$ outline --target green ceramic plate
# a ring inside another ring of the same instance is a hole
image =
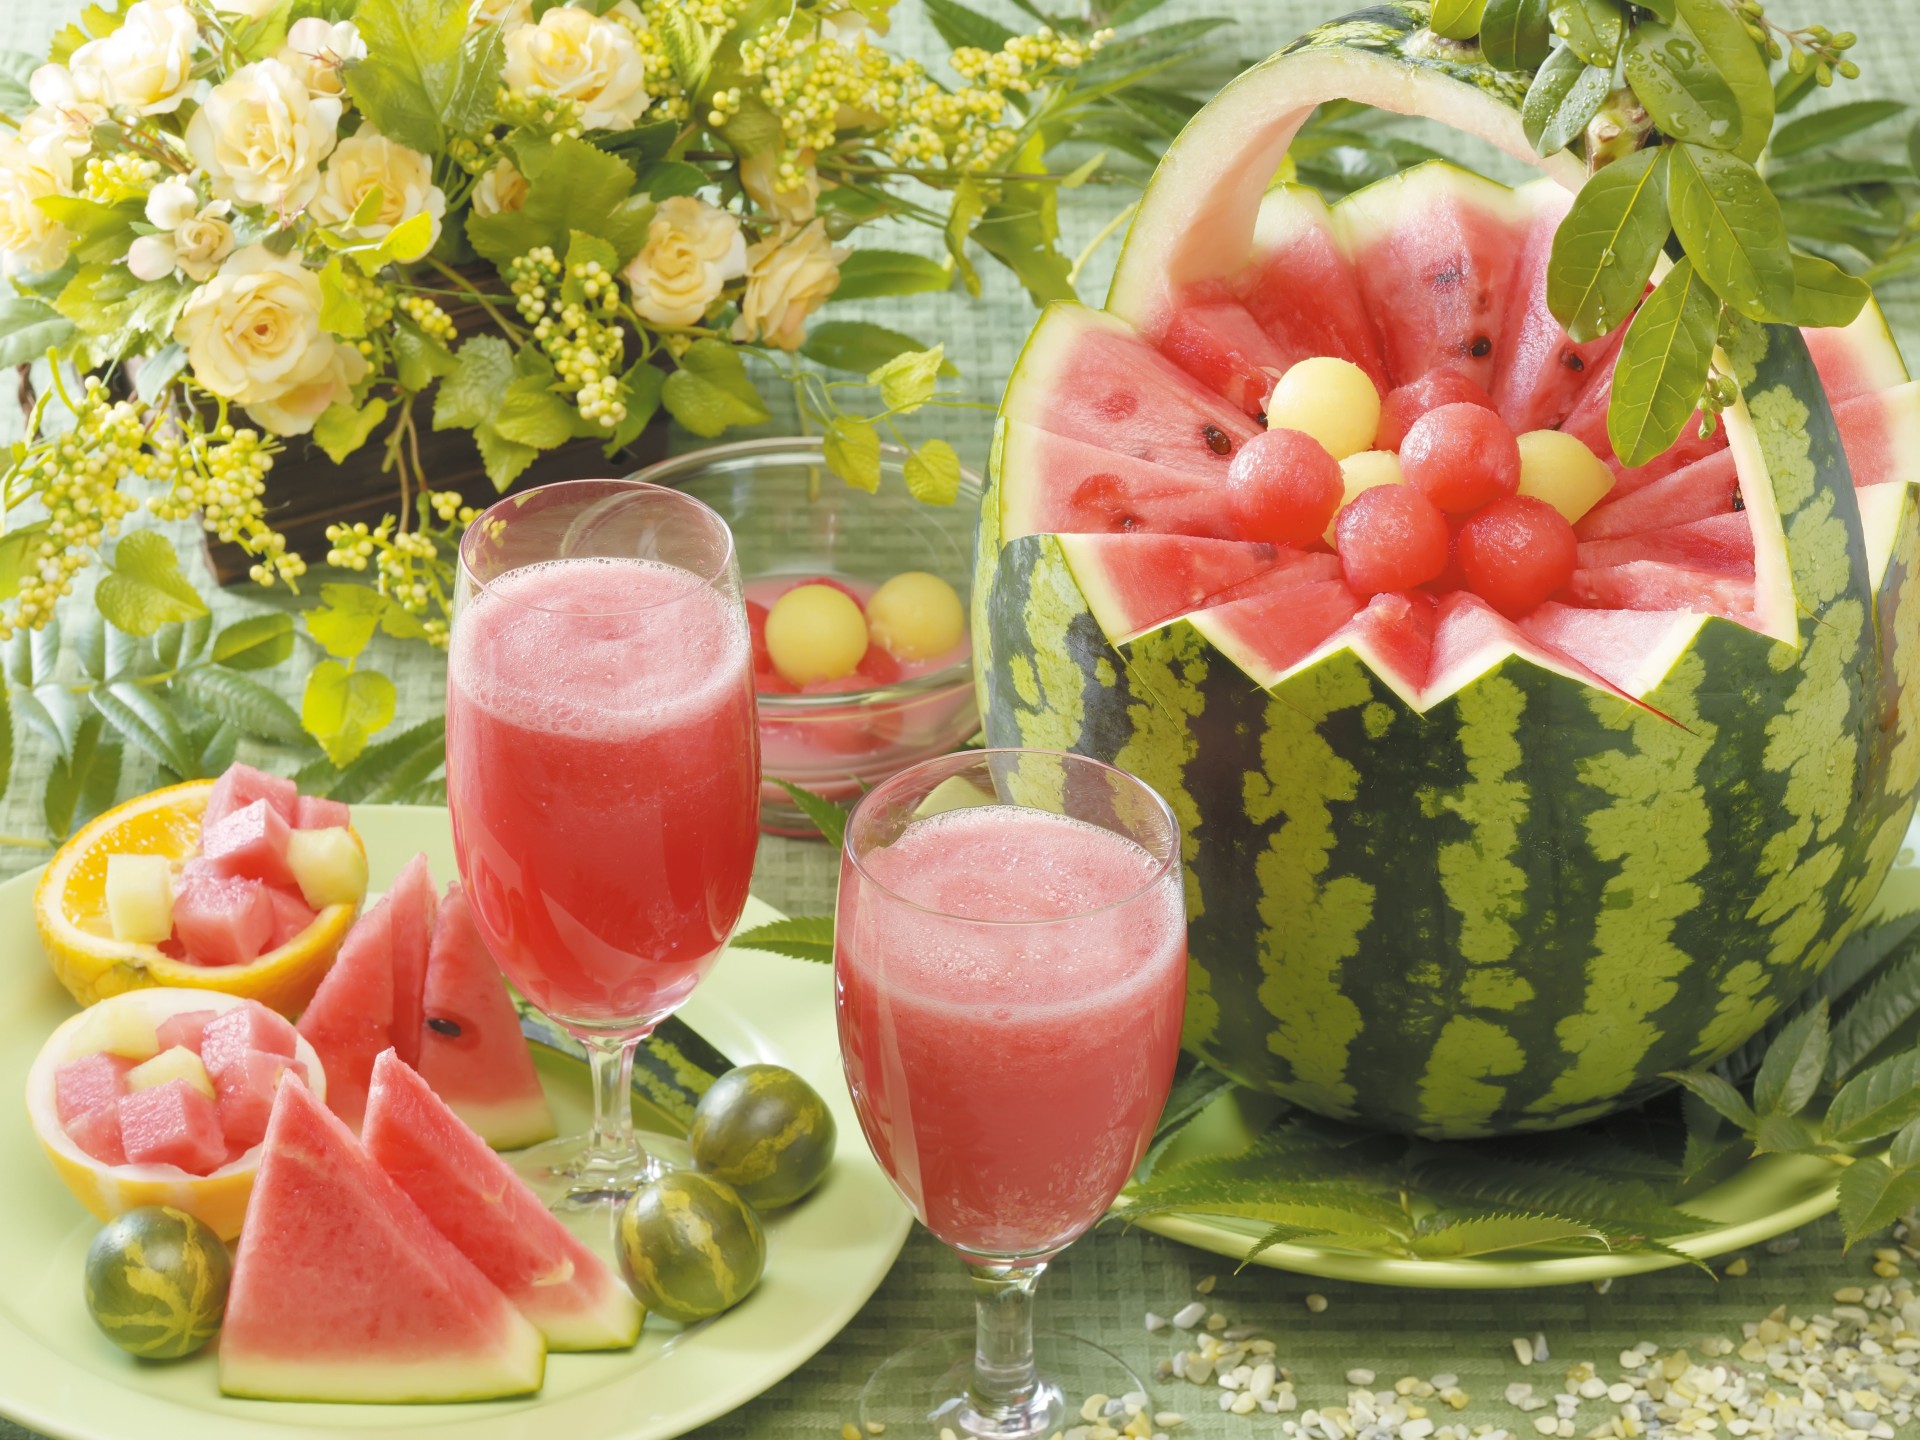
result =
[[[30,899],[37,872],[0,884],[0,1231],[0,1413],[43,1433],[80,1440],[254,1440],[358,1433],[376,1437],[431,1427],[449,1440],[526,1440],[529,1435],[657,1440],[682,1434],[760,1394],[809,1359],[853,1317],[892,1266],[911,1219],[864,1146],[841,1073],[828,969],[745,949],[726,954],[682,1015],[737,1061],[770,1060],[798,1070],[828,1096],[842,1141],[830,1177],[807,1201],[768,1220],[769,1267],[761,1287],[737,1309],[692,1330],[649,1319],[639,1346],[627,1353],[550,1356],[543,1392],[527,1400],[452,1406],[334,1406],[237,1401],[219,1395],[211,1353],[171,1365],[145,1365],[116,1350],[94,1330],[80,1295],[82,1256],[97,1226],[74,1202],[43,1159],[20,1104],[26,1072],[45,1035],[74,1008],[45,966],[34,930]],[[376,889],[413,853],[425,849],[442,883],[455,875],[449,826],[444,809],[356,806]],[[589,1101],[582,1069],[557,1059],[542,1069],[562,1131],[585,1129]],[[770,908],[753,901],[743,924],[777,918]]]

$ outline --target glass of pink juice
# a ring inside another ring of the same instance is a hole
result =
[[[540,1010],[583,1042],[593,1066],[593,1130],[523,1152],[521,1168],[562,1206],[590,1206],[624,1198],[660,1168],[636,1140],[628,1097],[634,1047],[687,998],[718,956],[744,908],[757,841],[759,758],[748,629],[730,532],[701,502],[673,490],[631,481],[588,480],[544,486],[500,501],[473,522],[463,539],[447,689],[447,790],[460,872],[483,937],[509,979]]]
[[[853,811],[845,836],[836,919],[835,985],[844,1068],[862,1128],[874,1153],[918,1218],[971,1269],[977,1302],[975,1331],[925,1341],[883,1365],[863,1392],[861,1419],[921,1434],[929,1422],[968,1437],[1047,1437],[1068,1423],[1062,1387],[1048,1375],[1072,1374],[1078,1393],[1125,1394],[1146,1388],[1116,1357],[1071,1337],[1034,1334],[1032,1291],[1047,1263],[1102,1216],[1143,1157],[1167,1096],[1177,1059],[1186,985],[1186,937],[1179,825],[1162,799],[1134,776],[1080,755],[1007,749],[964,752],[913,766],[869,792]]]

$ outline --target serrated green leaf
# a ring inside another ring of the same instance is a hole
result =
[[[199,746],[199,773],[204,776],[218,776],[232,765],[238,747],[239,733],[234,726],[210,718],[202,734],[198,727],[189,735]]]
[[[824,797],[788,781],[775,777],[769,777],[776,786],[784,790],[821,836],[837,852],[844,842],[844,835],[849,816],[848,809]]]
[[[33,652],[31,641],[32,631],[19,628],[9,637],[0,653],[4,658],[4,668],[7,681],[13,685],[29,687],[34,683]]]
[[[256,670],[270,668],[289,658],[294,650],[294,626],[292,617],[284,612],[272,612],[248,617],[222,629],[214,639],[211,659],[217,664],[236,670]]]
[[[48,741],[62,759],[70,759],[80,723],[92,710],[81,705],[79,696],[66,687],[54,683],[19,692],[14,701],[17,716]]]
[[[177,342],[170,341],[144,359],[133,371],[133,388],[138,399],[152,406],[163,392],[186,368],[188,357],[185,347]]]
[[[767,951],[798,959],[827,964],[833,964],[834,948],[834,920],[832,916],[801,916],[770,922],[736,933],[729,942],[731,946]]]
[[[951,286],[952,276],[948,269],[937,261],[912,253],[878,249],[855,249],[840,268],[840,279],[832,298],[837,301],[945,291]]]
[[[850,485],[869,493],[877,492],[880,479],[880,438],[872,423],[860,417],[843,415],[834,418],[827,428],[823,442],[824,455],[829,469]]]
[[[1722,300],[1751,318],[1764,320],[1791,310],[1795,275],[1780,205],[1751,163],[1728,152],[1682,143],[1669,147],[1668,200],[1673,228],[1694,268]]]
[[[56,842],[63,841],[79,826],[112,805],[117,791],[123,757],[118,741],[107,737],[104,719],[97,713],[89,713],[77,724],[70,753],[54,760],[43,799],[43,814],[50,837]]]
[[[613,456],[634,442],[660,409],[666,373],[648,359],[642,359],[635,362],[621,378],[618,395],[625,407],[625,415],[609,434],[606,447],[606,454]]]
[[[44,63],[46,57],[22,50],[0,51],[0,113],[21,118],[36,106],[28,86],[32,72]]]
[[[441,767],[445,758],[445,717],[434,717],[377,743],[369,745],[357,759],[336,773],[326,759],[317,763],[315,778],[301,777],[303,791],[322,793],[350,804],[391,800],[402,792],[415,787]]]
[[[497,414],[492,418],[491,429],[507,441],[541,450],[554,449],[572,437],[576,412],[571,404],[548,388],[545,379],[522,376],[512,382]]]
[[[800,353],[817,363],[837,370],[866,375],[902,353],[925,350],[924,344],[913,337],[875,324],[853,321],[828,321],[810,326]]]
[[[1422,1194],[1456,1207],[1464,1202],[1501,1211],[1554,1214],[1596,1227],[1632,1228],[1654,1236],[1675,1236],[1710,1228],[1713,1223],[1674,1206],[1662,1189],[1644,1180],[1573,1172],[1556,1165],[1498,1158],[1474,1150],[1464,1153],[1442,1145],[1413,1162],[1413,1174]]]
[[[437,431],[452,428],[472,428],[488,423],[504,402],[507,389],[514,379],[513,351],[504,339],[484,334],[467,340],[456,354],[454,371],[444,379],[436,394],[432,427]]]
[[[1583,188],[1555,234],[1549,260],[1548,307],[1573,338],[1584,343],[1611,331],[1628,317],[1638,305],[1670,229],[1666,191],[1666,146],[1643,149],[1600,170]]]
[[[912,413],[933,397],[939,374],[944,364],[944,344],[938,344],[930,349],[903,353],[875,368],[867,377],[870,383],[879,386],[883,404],[890,410],[900,413]]]
[[[1897,1171],[1912,1169],[1920,1165],[1920,1118],[1899,1129],[1890,1145],[1886,1159],[1888,1164]]]
[[[388,338],[394,359],[394,378],[403,390],[416,393],[425,390],[435,378],[450,375],[456,367],[453,354],[439,338],[426,335],[410,320],[401,317],[390,330]]]
[[[1838,1185],[1838,1208],[1848,1246],[1858,1243],[1896,1220],[1920,1202],[1920,1173],[1896,1172],[1878,1158],[1867,1157],[1855,1161],[1841,1173]]]
[[[46,303],[29,297],[0,295],[0,370],[39,360],[50,351],[69,342],[76,332],[74,324]]]
[[[1135,1181],[1143,1181],[1153,1172],[1160,1158],[1181,1135],[1192,1121],[1234,1088],[1233,1081],[1204,1064],[1183,1056],[1181,1066],[1164,1105],[1148,1149],[1135,1173]]]
[[[1769,141],[1768,150],[1775,159],[1804,154],[1827,146],[1867,129],[1903,115],[1909,107],[1903,102],[1889,99],[1870,99],[1845,103],[1812,113],[1777,127]]]
[[[117,543],[108,573],[102,577],[96,591],[96,603],[102,615],[128,634],[147,636],[166,623],[185,620],[207,613],[206,603],[182,573],[173,543],[160,531],[144,530],[128,534]]]
[[[352,659],[361,653],[371,641],[382,615],[390,601],[371,587],[345,583],[332,583],[321,587],[322,604],[306,612],[306,621],[309,632],[330,655],[338,659]]]
[[[15,753],[15,738],[11,699],[8,687],[0,684],[0,793],[4,792],[11,780]]]
[[[685,10],[677,7],[666,7],[655,13],[653,22],[675,76],[687,93],[696,94],[706,88],[716,52],[727,34],[724,29],[703,25]]]
[[[308,677],[300,713],[301,725],[323,748],[336,765],[344,766],[362,754],[370,737],[394,719],[398,696],[392,680],[376,671],[350,670],[338,660],[321,660]]]
[[[161,668],[156,661],[154,649],[150,639],[131,635],[111,625],[106,631],[105,672],[110,680],[135,679],[156,673]]]
[[[1610,76],[1625,31],[1625,17],[1614,0],[1550,0],[1549,19],[1554,33],[1585,63],[1605,70]]]
[[[1832,1153],[1833,1147],[1822,1140],[1816,1128],[1804,1117],[1774,1114],[1762,1117],[1751,1135],[1755,1154],[1783,1153],[1817,1155]]]
[[[1433,1215],[1423,1220],[1411,1243],[1411,1251],[1422,1259],[1463,1259],[1533,1246],[1587,1239],[1605,1244],[1605,1235],[1589,1226],[1557,1216],[1515,1213],[1498,1213],[1460,1217]]]
[[[937,438],[925,442],[908,456],[903,467],[903,477],[910,494],[923,503],[938,505],[951,505],[958,496],[962,475],[962,467],[957,453],[947,441]]]
[[[596,235],[610,243],[623,264],[644,240],[653,207],[647,201],[632,206],[635,172],[623,161],[580,139],[564,138],[556,144],[521,146],[516,151],[516,162],[529,183],[522,209],[489,216],[469,215],[467,235],[476,253],[502,266],[536,246],[549,246],[558,254],[564,254],[572,231]]]
[[[1758,1125],[1758,1119],[1752,1107],[1733,1085],[1720,1076],[1709,1071],[1667,1072],[1664,1077],[1677,1083],[1712,1109],[1744,1131],[1751,1131]]]
[[[498,491],[504,491],[530,466],[539,453],[535,448],[502,438],[490,425],[484,425],[473,431],[487,477]]]
[[[117,683],[92,689],[87,697],[92,705],[117,732],[181,779],[196,778],[197,753],[187,740],[179,721],[148,689],[128,683]]]
[[[998,51],[1015,33],[1007,27],[956,0],[922,0],[923,9],[943,41],[951,48],[975,47],[990,52]]]
[[[294,744],[302,739],[303,731],[300,717],[286,700],[257,682],[230,670],[206,668],[192,671],[177,682],[190,701],[248,736],[280,744]]]
[[[1557,47],[1535,76],[1521,107],[1523,130],[1536,151],[1544,156],[1562,150],[1581,134],[1611,91],[1612,69],[1590,65],[1568,47]]]
[[[1615,369],[1614,385],[1607,418],[1609,439],[1624,466],[1644,464],[1672,444],[1692,415],[1709,374],[1718,328],[1718,305],[1709,287],[1695,273],[1689,258],[1678,262],[1643,305],[1628,328]]]
[[[1841,1087],[1828,1110],[1824,1126],[1826,1134],[1837,1143],[1855,1144],[1887,1135],[1920,1118],[1920,1048],[1894,1056],[1867,1069]]]
[[[463,8],[430,0],[361,0],[352,17],[368,47],[366,58],[346,68],[346,87],[360,113],[389,138],[429,155],[444,151],[450,134],[444,118],[453,112],[461,81],[462,47],[468,23]]]
[[[96,681],[105,679],[105,619],[97,609],[90,611],[82,610],[74,619],[71,629],[66,638],[67,648],[75,657],[85,675]]]
[[[43,683],[53,678],[58,664],[62,641],[62,631],[56,622],[30,633],[29,641],[35,684]]]
[[[1488,6],[1486,0],[1435,0],[1428,25],[1434,33],[1450,39],[1470,40],[1480,32],[1482,18]]]
[[[662,404],[686,429],[705,438],[715,437],[730,427],[764,422],[771,417],[745,369],[744,357],[734,347],[719,339],[703,338],[693,342],[679,360],[678,366],[666,379],[662,388]]]
[[[1794,255],[1793,260],[1795,285],[1794,302],[1787,318],[1791,324],[1814,327],[1838,327],[1850,324],[1873,296],[1870,286],[1826,260],[1806,255]]]
[[[1826,1069],[1830,1045],[1828,1004],[1824,999],[1785,1027],[1769,1048],[1754,1081],[1753,1107],[1761,1115],[1800,1113],[1816,1093]]]
[[[314,440],[335,464],[342,463],[365,443],[374,429],[385,419],[389,408],[386,399],[374,397],[358,408],[350,404],[336,402],[323,412],[315,423],[312,434]]]
[[[1551,40],[1549,0],[1488,0],[1480,27],[1480,44],[1485,57],[1497,70],[1535,70],[1548,56]]]
[[[1906,953],[1888,962],[1863,991],[1847,999],[1833,1025],[1828,1067],[1828,1084],[1837,1087],[1920,1011],[1920,948],[1910,948]]]
[[[367,325],[364,305],[353,290],[349,289],[339,255],[332,255],[318,274],[322,297],[319,323],[322,329],[343,338],[354,338],[367,334]]]

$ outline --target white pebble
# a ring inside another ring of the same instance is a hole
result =
[[[1232,1398],[1228,1408],[1232,1413],[1243,1415],[1251,1413],[1259,1405],[1256,1399],[1251,1393],[1242,1393]]]
[[[1224,1412],[1228,1410],[1236,1398],[1235,1394],[1229,1391],[1222,1391],[1219,1396],[1219,1409]]]
[[[1433,1420],[1423,1417],[1406,1423],[1400,1430],[1401,1440],[1426,1440],[1436,1430]]]
[[[1375,1372],[1369,1369],[1357,1368],[1347,1371],[1345,1377],[1348,1384],[1355,1386],[1371,1386],[1375,1380]]]
[[[1582,1398],[1591,1399],[1598,1399],[1606,1395],[1608,1387],[1605,1382],[1593,1375],[1581,1382],[1578,1388],[1578,1393]]]
[[[1203,1320],[1207,1313],[1207,1308],[1203,1303],[1196,1301],[1183,1306],[1171,1318],[1171,1323],[1176,1327],[1183,1330],[1191,1330]]]
[[[1450,1372],[1444,1372],[1430,1377],[1429,1383],[1437,1390],[1443,1390],[1453,1388],[1459,1384],[1458,1376]]]
[[[1164,1328],[1168,1323],[1166,1318],[1153,1312],[1147,1312],[1145,1316],[1145,1329],[1149,1332],[1156,1332]]]
[[[1515,1356],[1523,1367],[1530,1366],[1535,1362],[1535,1351],[1531,1342],[1526,1337],[1514,1337],[1511,1343]]]
[[[1551,1358],[1546,1337],[1543,1332],[1536,1332],[1532,1339],[1532,1344],[1535,1360],[1542,1362],[1547,1361]]]
[[[1217,1283],[1217,1277],[1213,1275],[1208,1275],[1194,1285],[1195,1291],[1201,1295],[1211,1295]]]
[[[1606,1388],[1606,1398],[1615,1403],[1624,1403],[1631,1400],[1634,1394],[1634,1386],[1625,1382],[1618,1382]]]
[[[1534,1429],[1543,1436],[1552,1435],[1556,1432],[1559,1422],[1554,1416],[1543,1415],[1534,1420]]]
[[[1325,1296],[1317,1293],[1312,1293],[1305,1297],[1305,1304],[1311,1313],[1321,1313],[1327,1310],[1329,1302]]]
[[[1168,1430],[1181,1425],[1185,1422],[1185,1416],[1177,1412],[1163,1411],[1154,1414],[1153,1422],[1156,1427],[1162,1430]]]
[[[1106,1394],[1097,1393],[1087,1397],[1080,1409],[1080,1417],[1084,1420],[1091,1422],[1098,1419],[1109,1398]]]

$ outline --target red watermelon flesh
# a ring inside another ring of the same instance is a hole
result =
[[[327,1105],[350,1126],[358,1127],[363,1114],[373,1061],[391,1042],[395,1011],[395,909],[391,892],[363,914],[346,938],[335,961],[296,1026],[318,1054],[327,1079]]]
[[[1575,527],[1580,540],[1596,540],[1668,529],[1700,519],[1740,513],[1738,480],[1733,453],[1723,449],[1623,496],[1614,493],[1580,520]]]
[[[61,1064],[55,1072],[55,1093],[57,1117],[62,1126],[69,1126],[75,1118],[114,1107],[127,1090],[125,1075],[137,1062],[127,1057],[104,1052],[96,1052]]]
[[[1616,472],[1611,498],[1624,496],[1698,460],[1726,448],[1727,442],[1724,428],[1716,423],[1705,437],[1699,433],[1703,415],[1696,409],[1673,445],[1645,465],[1624,468],[1616,460],[1606,426],[1606,413],[1611,400],[1613,368],[1618,353],[1616,349],[1607,355],[1559,428],[1581,440]]]
[[[1252,258],[1238,285],[1244,306],[1278,348],[1283,369],[1303,359],[1330,355],[1348,360],[1366,371],[1382,392],[1391,388],[1377,330],[1368,312],[1352,265],[1336,234],[1326,206],[1317,193],[1304,187],[1286,184],[1264,197],[1257,221]]]
[[[1237,598],[1249,583],[1278,567],[1284,569],[1316,557],[1262,543],[1159,535],[1078,535],[1058,537],[1083,585],[1091,609],[1108,635],[1120,640],[1134,638],[1189,613]]]
[[[1752,577],[1699,570],[1655,560],[1641,560],[1597,570],[1577,570],[1566,592],[1575,603],[1603,608],[1690,612],[1719,615],[1758,629],[1755,588]]]
[[[268,949],[276,949],[288,943],[307,929],[318,915],[300,896],[283,889],[269,888],[268,896],[273,915],[273,925],[268,942]]]
[[[1496,360],[1502,342],[1509,277],[1526,235],[1527,221],[1514,191],[1431,161],[1370,186],[1345,200],[1335,213],[1369,314],[1391,319],[1380,326],[1388,376],[1393,386],[1408,383],[1441,366],[1453,366],[1494,393]]]
[[[1497,410],[1516,433],[1559,426],[1569,415],[1586,387],[1617,347],[1626,327],[1617,325],[1608,335],[1586,343],[1574,343],[1547,305],[1547,275],[1554,234],[1572,205],[1572,194],[1553,181],[1544,179],[1515,192],[1527,205],[1526,235],[1511,278],[1496,364],[1493,396]]]
[[[1691,634],[1697,620],[1687,614],[1653,611],[1588,609],[1549,601],[1518,622],[1522,630],[1544,645],[1583,664],[1629,694],[1641,694],[1659,680],[1672,658],[1672,646]]]
[[[221,1127],[231,1150],[245,1151],[259,1142],[264,1135],[282,1075],[290,1073],[304,1084],[307,1078],[305,1067],[296,1059],[268,1052],[250,1050],[225,1060],[216,1074],[210,1066],[208,1070],[216,1091],[215,1105]]]
[[[264,885],[258,879],[224,876],[215,872],[206,860],[196,859],[185,864],[173,901],[173,938],[179,942],[190,959],[199,964],[216,966],[243,965],[256,960],[266,947],[273,930],[273,910]]]
[[[288,840],[292,828],[287,821],[264,797],[230,812],[218,822],[204,827],[201,836],[202,857],[217,874],[255,879],[274,886],[292,886],[295,882],[288,861]]]
[[[1847,327],[1804,328],[1801,333],[1819,374],[1830,405],[1836,408],[1853,397],[1891,390],[1909,380],[1906,368],[1883,315],[1870,305]]]
[[[1751,576],[1754,564],[1753,530],[1742,512],[1733,511],[1670,527],[1617,538],[1586,541],[1579,545],[1579,567],[1596,569],[1643,559],[1662,560],[1696,569]]]
[[[345,803],[324,797],[302,795],[297,798],[293,819],[294,828],[305,829],[345,828],[351,824],[351,811]]]
[[[393,992],[392,1043],[403,1060],[413,1064],[419,1057],[419,1037],[424,1017],[423,994],[438,897],[425,854],[418,853],[404,865],[386,896],[393,909]]]
[[[291,1058],[296,1052],[295,1028],[281,1016],[258,1003],[228,1008],[207,1023],[202,1033],[200,1052],[202,1060],[211,1075],[230,1058],[252,1051],[259,1051]]]
[[[504,980],[480,936],[461,887],[451,885],[439,911],[425,977],[424,1022],[418,1038],[419,1074],[468,1126],[496,1148],[516,1148],[553,1137],[555,1125]]]
[[[1001,439],[1002,462],[1038,468],[1058,478],[1054,486],[1032,488],[1024,497],[1030,504],[1022,511],[1010,505],[1001,518],[1004,537],[1045,533],[1116,533],[1147,532],[1235,539],[1225,486],[1225,466],[1209,478],[1124,455],[1017,421],[1007,421]]]
[[[243,763],[234,762],[218,779],[209,794],[202,818],[203,831],[216,825],[231,813],[259,800],[265,800],[284,823],[294,824],[299,796],[296,783],[289,779],[268,774]]]
[[[1261,416],[1278,373],[1290,362],[1244,307],[1231,299],[1190,302],[1171,312],[1164,326],[1153,338],[1161,352],[1194,379],[1248,415]]]
[[[1881,393],[1856,396],[1835,406],[1834,415],[1855,488],[1894,481],[1920,481],[1920,382],[1908,382]]]
[[[128,1162],[135,1164],[171,1164],[193,1175],[205,1175],[226,1162],[228,1149],[214,1101],[185,1080],[176,1079],[122,1096],[117,1105],[122,1146]]]
[[[545,1346],[538,1331],[363,1150],[346,1126],[300,1085],[282,1083],[277,1094],[235,1262],[219,1351],[220,1388],[226,1394],[264,1399],[393,1403],[471,1400],[532,1393],[544,1380]]]
[[[1342,579],[1330,578],[1278,593],[1243,599],[1198,612],[1190,622],[1222,652],[1250,657],[1248,675],[1258,684],[1268,684],[1293,666],[1309,657],[1362,608]]]
[[[433,1223],[543,1334],[550,1349],[570,1351],[620,1349],[635,1343],[644,1314],[624,1284],[555,1218],[549,1209],[425,1081],[389,1050],[376,1061],[363,1134],[366,1152]]]
[[[118,1104],[101,1107],[62,1123],[68,1138],[84,1152],[102,1164],[115,1166],[127,1164],[127,1157],[120,1128]]]
[[[211,1010],[195,1010],[169,1016],[156,1026],[156,1038],[160,1052],[175,1047],[184,1047],[199,1054],[204,1042],[204,1032],[220,1012]]]

